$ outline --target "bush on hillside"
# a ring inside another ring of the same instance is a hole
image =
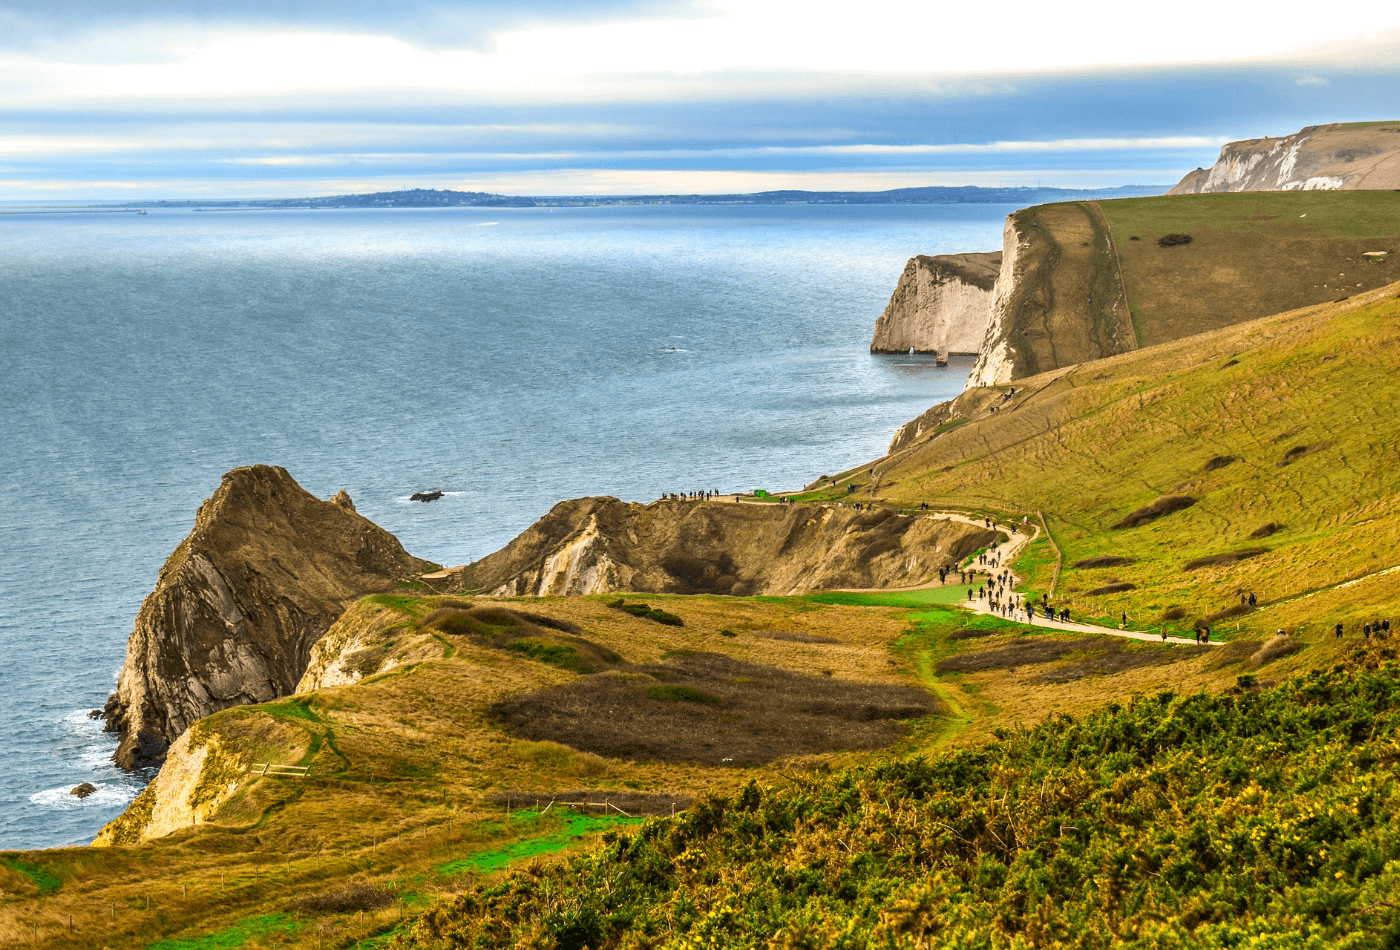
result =
[[[1179,246],[1191,243],[1193,239],[1191,235],[1183,233],[1170,233],[1159,238],[1157,243],[1162,247],[1168,247]]]

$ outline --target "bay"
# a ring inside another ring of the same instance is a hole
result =
[[[0,848],[41,848],[88,842],[138,791],[148,776],[123,774],[109,764],[115,740],[85,715],[111,693],[139,603],[225,470],[253,463],[281,464],[318,497],[346,488],[361,512],[397,535],[413,554],[448,565],[465,563],[498,548],[563,498],[601,494],[648,502],[667,491],[787,489],[880,455],[900,424],[961,390],[972,359],[941,369],[925,358],[868,354],[872,326],[910,255],[997,249],[1008,205],[867,206],[797,205],[233,212],[152,209],[148,214],[0,216],[0,735]],[[448,492],[438,503],[411,503],[408,495],[432,487]],[[67,790],[86,780],[100,789],[81,802]]]

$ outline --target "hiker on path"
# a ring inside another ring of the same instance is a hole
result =
[[[1343,622],[1338,622],[1335,627],[1335,639],[1343,639]]]

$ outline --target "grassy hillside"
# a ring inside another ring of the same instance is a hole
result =
[[[1039,553],[1028,587],[1086,615],[1116,622],[1125,611],[1132,625],[1183,632],[1206,618],[1221,636],[1263,636],[1282,628],[1319,642],[1340,621],[1353,638],[1361,624],[1387,614],[1396,602],[1400,535],[1400,422],[1392,408],[1400,398],[1400,302],[1395,285],[1348,300],[1260,320],[1221,331],[966,394],[938,412],[963,424],[935,426],[874,467],[878,475],[857,494],[904,506],[926,500],[978,509],[1043,513],[1055,546]],[[1132,527],[1114,527],[1137,510],[1174,496],[1191,500],[1190,506]],[[1240,609],[1241,592],[1258,594],[1258,610]]]
[[[140,826],[152,809],[138,800],[115,830],[118,846],[0,854],[0,934],[30,934],[40,947],[97,948],[369,947],[410,925],[416,915],[510,868],[575,849],[637,816],[670,813],[712,793],[728,794],[751,780],[781,784],[884,757],[901,760],[1039,721],[1047,710],[1080,715],[1100,705],[1169,687],[1220,688],[1254,667],[1249,659],[1096,637],[1047,635],[992,617],[970,618],[924,594],[822,594],[803,598],[648,597],[634,599],[682,619],[679,627],[615,609],[613,597],[504,600],[379,595],[361,602],[327,638],[355,635],[345,648],[370,674],[359,683],[218,713],[197,725],[197,742],[219,741],[222,754],[208,759],[195,797],[215,796],[231,782],[236,790],[195,825],[154,840],[140,840]],[[248,774],[243,767],[265,761],[309,766],[305,780]],[[1271,662],[1267,671],[1295,669],[1307,655]],[[609,803],[591,808],[544,807],[551,801]]]
[[[1061,716],[979,748],[840,771],[777,790],[754,782],[735,795],[707,799],[683,817],[605,836],[605,848],[560,867],[537,866],[426,915],[398,945],[426,950],[465,947],[872,947],[1392,947],[1400,944],[1400,837],[1392,818],[1400,799],[1400,673],[1390,652],[1370,649],[1337,666],[1260,693],[1247,685],[1216,695],[1163,692],[1077,719]]]

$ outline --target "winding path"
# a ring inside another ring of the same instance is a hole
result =
[[[1018,620],[1026,625],[1069,632],[1105,635],[1148,642],[1165,643],[1194,646],[1199,645],[1194,639],[1172,636],[1162,637],[1160,633],[1109,627],[1072,621],[1049,620],[1041,616],[1035,616],[1028,620]],[[1034,541],[1040,534],[1039,526],[1027,521],[1022,527],[993,523],[992,528],[1008,535],[1008,541],[988,549],[987,556],[1009,566],[1025,546]],[[986,527],[986,519],[977,519],[953,511],[934,511],[923,513],[930,517],[959,522],[974,526]],[[940,586],[936,584],[925,584],[912,587],[853,589],[845,591],[852,593],[892,593],[925,590]],[[974,613],[999,615],[986,601],[975,599],[965,600],[956,605]],[[973,565],[970,571],[991,577],[992,572],[979,565]],[[1006,567],[1011,576],[1010,587],[1014,589],[1023,579]],[[1209,646],[1221,646],[1220,641],[1210,641]]]

